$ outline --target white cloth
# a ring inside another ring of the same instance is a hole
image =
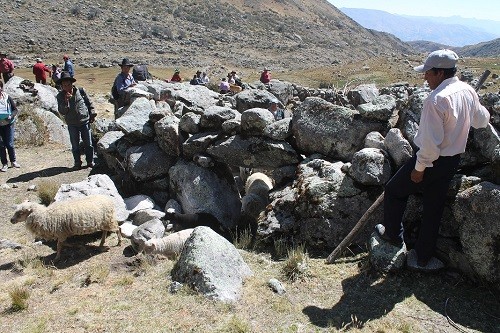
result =
[[[485,107],[480,104],[477,94],[471,86],[461,81],[456,76],[443,81],[427,98],[424,102],[422,113],[417,134],[414,141],[419,148],[415,170],[420,171],[424,171],[426,167],[433,167],[433,161],[437,160],[440,156],[453,156],[464,152],[470,127],[479,128],[486,127],[489,121],[490,116]]]
[[[8,95],[4,92],[3,91],[0,95],[0,120],[5,119],[9,118],[8,117],[11,113],[10,107],[8,103]]]

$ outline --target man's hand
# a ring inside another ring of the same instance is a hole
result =
[[[411,180],[415,183],[420,183],[423,179],[424,175],[424,171],[418,171],[414,169],[411,173]]]
[[[72,92],[70,92],[66,91],[65,96],[65,101],[68,102],[72,96]]]

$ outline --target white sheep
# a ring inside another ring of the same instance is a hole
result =
[[[170,258],[174,258],[179,255],[183,248],[186,241],[190,236],[195,229],[191,228],[189,229],[185,229],[168,235],[162,238],[155,238],[147,240],[144,245],[144,252],[149,253],[156,253],[164,255]]]
[[[258,172],[250,175],[247,180],[245,186],[245,195],[242,199],[242,205],[241,210],[242,214],[255,219],[258,217],[259,213],[264,210],[268,203],[268,193],[273,187],[273,183],[272,179],[263,173]]]
[[[26,228],[35,235],[46,240],[57,240],[57,253],[54,261],[59,260],[63,243],[69,236],[89,234],[99,231],[103,231],[99,247],[103,247],[108,231],[117,233],[119,246],[121,243],[121,237],[115,214],[115,206],[113,201],[109,196],[101,195],[91,195],[86,197],[67,200],[53,203],[47,207],[38,203],[26,201],[17,206],[15,213],[11,220],[13,224],[24,221],[26,221]]]

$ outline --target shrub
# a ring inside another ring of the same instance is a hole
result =
[[[47,206],[54,201],[55,196],[60,186],[61,185],[56,182],[51,180],[42,180],[38,185],[38,196],[42,204]]]
[[[28,305],[27,301],[30,295],[28,289],[24,286],[17,286],[15,287],[9,291],[9,295],[11,299],[12,304],[11,305],[11,310],[15,312],[27,309]]]
[[[79,16],[81,13],[81,6],[78,4],[74,6],[71,9],[71,14],[75,16]]]
[[[288,256],[285,262],[285,264],[282,270],[283,274],[291,281],[295,281],[306,276],[308,270],[308,266],[307,262],[308,256],[304,245],[300,245],[295,248],[289,249],[288,252]]]
[[[99,15],[100,14],[100,10],[96,8],[92,7],[89,11],[87,15],[87,19],[90,20],[96,19]]]

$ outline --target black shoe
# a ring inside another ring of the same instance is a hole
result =
[[[377,224],[375,227],[375,230],[379,237],[386,242],[394,246],[399,248],[403,247],[404,243],[403,241],[397,238],[391,238],[385,234],[385,226],[381,224]]]

